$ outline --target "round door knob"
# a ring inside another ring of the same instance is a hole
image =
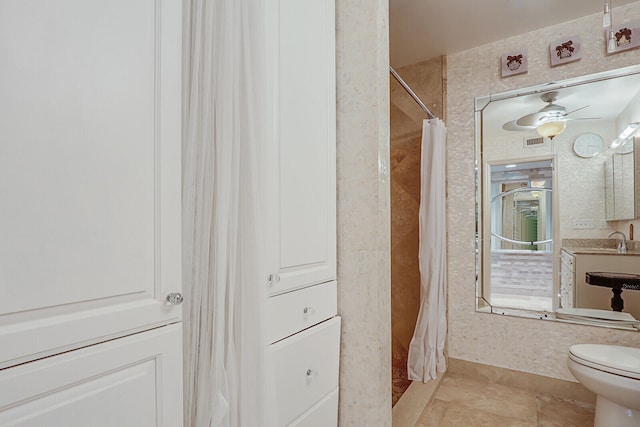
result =
[[[314,315],[315,314],[315,310],[311,307],[304,307],[303,311],[303,315],[306,320],[309,317]]]
[[[166,299],[169,305],[180,305],[183,301],[183,297],[181,293],[177,292],[174,292],[167,295]]]
[[[276,274],[269,274],[268,277],[268,284],[271,285],[280,281],[280,277],[278,273],[274,273]]]

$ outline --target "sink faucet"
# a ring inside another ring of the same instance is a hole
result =
[[[624,233],[619,231],[613,231],[615,232],[611,232],[608,236],[610,238],[615,235],[618,234],[622,237],[622,239],[618,245],[618,249],[619,253],[626,253],[627,251],[627,242],[626,237]]]

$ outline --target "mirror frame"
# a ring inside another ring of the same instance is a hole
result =
[[[475,243],[476,251],[476,312],[505,315],[546,320],[569,323],[582,323],[576,321],[561,319],[557,319],[553,312],[538,311],[529,309],[513,308],[494,308],[484,297],[483,271],[485,236],[487,225],[483,224],[482,215],[485,206],[483,182],[488,172],[483,165],[482,146],[483,148],[482,133],[483,129],[482,118],[483,111],[491,102],[535,94],[617,78],[640,74],[640,65],[630,66],[576,77],[557,82],[550,82],[478,97],[474,99],[475,132],[475,181],[476,239]],[[553,270],[555,275],[559,274],[559,246],[553,244],[554,248]],[[598,325],[591,322],[587,325],[602,327],[618,328],[609,324]],[[558,300],[554,293],[553,311],[558,307]],[[554,195],[554,205],[558,206],[558,195]],[[554,235],[558,235],[556,228],[558,224],[554,224]],[[554,279],[554,292],[557,286]]]

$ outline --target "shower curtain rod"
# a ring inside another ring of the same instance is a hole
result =
[[[424,110],[430,120],[436,117],[429,109],[420,99],[407,84],[390,65],[389,70],[392,75],[414,100],[420,107]]]

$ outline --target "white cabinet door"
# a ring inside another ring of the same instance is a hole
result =
[[[272,65],[270,79],[273,88],[274,113],[271,119],[273,144],[272,156],[269,160],[274,197],[270,200],[273,207],[269,219],[272,235],[270,240],[276,248],[273,253],[272,271],[274,279],[270,283],[270,293],[275,294],[308,285],[333,280],[336,276],[336,235],[335,96],[335,8],[334,0],[270,0],[268,6]]]
[[[77,427],[178,427],[182,425],[181,328],[177,325],[170,325],[149,331],[84,348],[0,371],[0,425],[7,427],[50,427],[54,426]]]
[[[180,209],[181,115],[181,0],[3,0],[0,4],[0,290],[0,368],[164,324],[181,320],[181,308],[165,304],[166,294],[181,291]]]

